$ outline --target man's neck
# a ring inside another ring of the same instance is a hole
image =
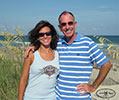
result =
[[[77,35],[75,32],[71,37],[66,37],[66,40],[69,45],[72,41],[74,41]]]

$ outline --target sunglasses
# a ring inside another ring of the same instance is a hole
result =
[[[51,32],[47,32],[45,33],[40,33],[39,32],[38,37],[44,37],[44,35],[49,36],[53,34]]]
[[[61,23],[61,26],[66,26],[66,24],[71,25],[69,26],[73,25],[73,23],[75,22],[71,21],[67,23]]]

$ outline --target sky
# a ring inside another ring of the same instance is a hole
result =
[[[77,26],[76,31],[84,35],[119,35],[119,0],[0,0],[0,33],[7,29],[7,31],[11,33],[16,34],[14,30],[15,28],[20,27],[20,28],[24,33],[26,36],[30,30],[34,28],[37,23],[41,20],[46,20],[53,24],[59,34],[62,35],[58,27],[58,17],[62,11],[63,12],[65,10],[72,12],[76,18],[77,24]]]

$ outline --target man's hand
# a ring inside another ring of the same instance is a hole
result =
[[[34,52],[35,51],[35,47],[34,46],[31,46],[27,47],[24,54],[24,58],[27,58],[29,56],[29,52],[32,51]]]
[[[79,94],[80,91],[81,94],[79,95],[85,95],[83,94],[94,92],[96,90],[92,85],[88,84],[81,84],[77,86],[76,90]]]

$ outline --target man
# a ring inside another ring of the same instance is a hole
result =
[[[80,33],[75,32],[75,31],[77,24],[77,23],[74,16],[71,12],[65,11],[61,13],[58,20],[59,20],[59,29],[63,32],[64,36],[58,43],[57,50],[59,51],[60,59],[60,73],[58,79],[56,88],[57,100],[91,100],[91,98],[90,93],[94,91],[95,91],[105,78],[112,66],[107,57],[101,52],[93,41],[89,38],[79,34]],[[89,84],[89,81],[94,62],[99,66],[101,66],[99,73],[96,79],[93,84]]]

